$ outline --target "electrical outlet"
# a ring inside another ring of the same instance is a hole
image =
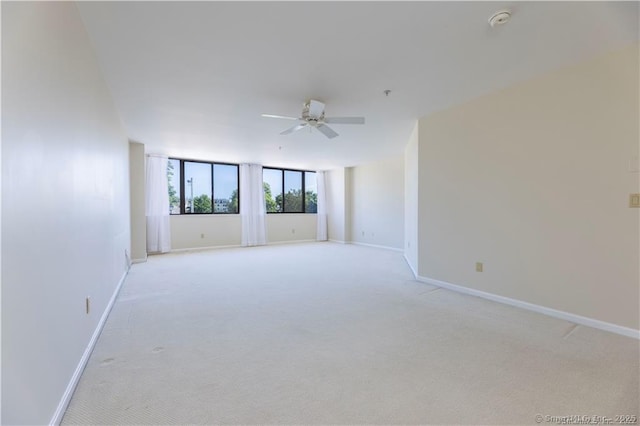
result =
[[[640,208],[640,193],[631,193],[629,199],[629,207],[634,208]]]
[[[483,272],[483,263],[481,262],[476,262],[476,267],[475,265],[476,272]]]
[[[365,235],[365,231],[362,231],[361,233],[364,238]]]
[[[90,300],[91,300],[89,296],[87,296],[86,299],[85,304],[86,314],[89,314],[90,312]]]

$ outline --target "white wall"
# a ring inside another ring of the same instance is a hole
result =
[[[348,202],[347,208],[349,219],[347,226],[350,230],[350,241],[399,249],[404,249],[404,156],[351,168],[347,184]]]
[[[418,123],[416,123],[405,149],[404,160],[404,251],[405,257],[416,275],[418,272],[418,220],[419,162],[419,140]]]
[[[173,250],[181,249],[233,246],[239,246],[241,243],[241,220],[240,215],[232,214],[227,215],[173,215],[170,217],[171,235],[171,245]]]
[[[131,260],[136,263],[146,261],[147,257],[146,244],[146,224],[145,201],[145,149],[144,145],[140,143],[130,142],[129,145],[130,195],[131,219]]]
[[[348,238],[345,227],[346,213],[345,174],[345,168],[339,168],[326,171],[326,188],[327,210],[327,227],[329,240],[341,242],[345,242]]]
[[[421,119],[419,126],[419,271],[420,275],[635,329],[639,329],[639,209],[628,208],[629,193],[639,192],[638,172],[630,172],[630,161],[638,156],[639,127],[638,84],[638,45],[562,69]],[[474,272],[475,261],[484,262],[484,273]]]
[[[344,191],[345,195],[344,214],[345,215],[344,220],[345,220],[344,225],[345,238],[347,242],[353,242],[353,233],[352,229],[353,219],[353,194],[354,190],[353,183],[353,167],[346,167],[344,171]]]
[[[239,246],[241,242],[241,215],[172,215],[170,219],[172,244],[172,250],[183,249],[232,246]],[[316,214],[268,214],[266,219],[267,231],[267,243],[290,242],[305,240],[316,240]]]
[[[103,313],[126,269],[125,251],[130,248],[128,143],[75,6],[72,2],[4,2],[2,6],[2,373],[2,424],[46,424],[51,421]],[[85,299],[91,296],[91,314],[85,314]]]
[[[302,214],[288,213],[286,214],[267,214],[267,242],[270,243],[316,240],[317,234],[317,214]]]

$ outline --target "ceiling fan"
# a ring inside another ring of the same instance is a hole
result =
[[[311,99],[306,102],[303,106],[302,114],[300,118],[286,116],[267,114],[262,114],[263,117],[301,121],[301,123],[287,129],[280,133],[282,135],[287,135],[306,127],[315,128],[330,139],[339,135],[326,124],[365,124],[365,117],[325,117],[325,104],[319,101]]]

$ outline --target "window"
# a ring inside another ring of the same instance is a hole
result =
[[[212,186],[212,164],[208,163],[193,162],[185,161],[184,166],[185,207],[184,213],[190,214],[193,213],[212,213],[212,198],[211,194]]]
[[[169,165],[167,171],[167,175],[169,186],[170,214],[224,214],[231,213],[236,215],[239,211],[239,169],[238,165],[174,159],[169,159]]]
[[[214,202],[214,213],[238,213],[238,166],[233,165],[213,164],[214,174],[214,193],[215,197]]]
[[[283,211],[288,212],[296,212],[300,213],[304,212],[302,190],[302,172],[285,170],[284,175],[285,192],[284,199],[284,207]]]
[[[278,213],[283,211],[282,206],[282,193],[283,183],[282,170],[276,169],[271,169],[263,168],[263,185],[265,193],[265,201],[267,213]]]
[[[310,213],[317,213],[317,190],[316,173],[307,171],[305,174],[305,212]]]
[[[180,171],[180,160],[174,159],[169,159],[167,171],[170,214],[180,214],[181,198]]]
[[[317,213],[317,190],[315,172],[269,168],[263,168],[263,177],[265,196],[266,209],[267,213]]]

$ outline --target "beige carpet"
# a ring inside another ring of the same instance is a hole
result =
[[[400,252],[327,242],[206,251],[150,257],[147,263],[133,266],[64,417],[63,424],[430,424],[536,424],[536,416],[558,416],[581,415],[596,416],[639,415],[639,341],[473,297],[415,282]]]

